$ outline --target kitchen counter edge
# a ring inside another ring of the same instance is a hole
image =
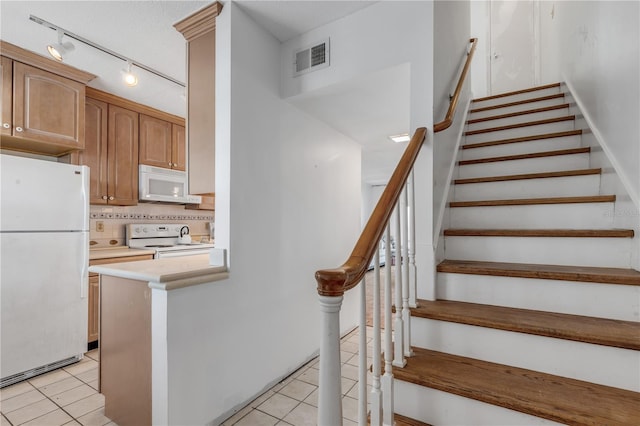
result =
[[[226,261],[221,261],[219,265],[210,265],[210,255],[204,254],[200,255],[178,257],[161,259],[145,260],[134,262],[125,262],[90,266],[89,271],[94,273],[139,281],[147,281],[150,288],[168,291],[211,282],[223,280],[229,277]]]

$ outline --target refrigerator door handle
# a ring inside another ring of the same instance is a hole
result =
[[[88,239],[85,238],[85,246],[82,252],[82,265],[81,274],[82,278],[81,282],[80,295],[81,299],[88,297],[88,278],[89,270],[88,272],[89,264],[89,254]]]

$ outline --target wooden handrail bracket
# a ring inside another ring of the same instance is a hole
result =
[[[468,41],[472,44],[467,56],[465,64],[458,81],[454,94],[451,98],[449,107],[445,117],[442,121],[434,125],[434,133],[437,133],[450,127],[453,122],[457,106],[464,82],[468,73],[470,66],[476,47],[478,39],[476,38],[472,38]]]
[[[353,250],[350,256],[344,264],[337,268],[317,271],[315,275],[317,283],[318,294],[324,296],[342,296],[344,292],[356,286],[363,277],[372,258],[378,246],[378,242],[382,235],[415,162],[426,136],[426,128],[422,127],[416,130],[390,179]]]

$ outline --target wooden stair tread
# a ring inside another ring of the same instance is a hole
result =
[[[432,301],[420,300],[417,308],[410,309],[412,316],[490,328],[569,340],[635,350],[640,350],[640,323],[636,322],[609,319],[507,307],[443,300]]]
[[[465,124],[474,124],[482,122],[514,117],[531,114],[568,108],[570,104],[566,103],[565,104],[561,104],[550,106],[527,110],[492,116],[475,119],[468,120]]]
[[[510,277],[585,282],[628,285],[635,285],[640,286],[640,272],[632,269],[576,266],[495,262],[460,260],[445,260],[437,266],[437,272]]]
[[[602,170],[599,168],[594,168],[590,169],[585,169],[571,170],[552,172],[532,173],[512,175],[505,175],[485,177],[460,179],[453,180],[455,185],[464,184],[482,183],[493,182],[498,182],[516,180],[543,179],[544,178],[571,177],[577,176],[596,175],[601,174]]]
[[[575,115],[569,115],[571,116],[558,117],[540,120],[532,121],[501,126],[475,130],[471,131],[467,131],[463,134],[466,136],[470,136],[474,135],[494,132],[532,126],[549,124],[561,122],[566,121],[571,121],[575,120]]]
[[[476,143],[468,144],[461,146],[461,149],[469,149],[480,148],[499,145],[505,144],[534,141],[554,138],[565,137],[577,136],[582,134],[582,130],[575,130],[571,131],[557,132],[550,133],[527,136],[506,139],[491,141]]]
[[[559,150],[537,152],[533,153],[510,155],[507,156],[491,157],[469,160],[463,160],[458,163],[460,166],[474,164],[478,164],[494,162],[538,158],[554,156],[567,155],[590,153],[590,147],[583,147],[579,148],[575,148]]]
[[[560,83],[553,83],[545,85],[537,86],[525,89],[517,90],[484,97],[473,99],[472,102],[480,102],[514,95],[528,93],[537,91],[556,87],[560,87]]]
[[[559,197],[532,198],[512,199],[487,200],[465,201],[458,201],[450,202],[450,207],[454,208],[463,207],[497,206],[531,205],[552,204],[565,204],[588,203],[596,203],[615,202],[617,196],[613,195],[600,195],[596,196]]]
[[[411,418],[394,413],[394,420],[395,426],[432,426],[428,424]]]
[[[562,98],[564,98],[564,93],[558,93],[554,94],[540,97],[526,99],[507,103],[478,108],[470,109],[469,113],[474,113],[514,106],[522,105],[527,103],[531,103]]]
[[[625,425],[640,424],[640,393],[586,382],[514,367],[414,347],[415,356],[407,358],[407,366],[403,368],[394,368],[393,375],[397,379],[428,387],[547,419],[566,424],[595,425]]]
[[[554,237],[577,238],[632,238],[634,235],[634,230],[630,229],[533,229],[447,229],[443,231],[445,236],[467,236],[490,237]]]

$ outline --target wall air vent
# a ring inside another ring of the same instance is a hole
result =
[[[295,51],[293,60],[294,62],[294,66],[293,73],[294,77],[329,66],[329,38],[326,39],[309,47],[308,47]]]

